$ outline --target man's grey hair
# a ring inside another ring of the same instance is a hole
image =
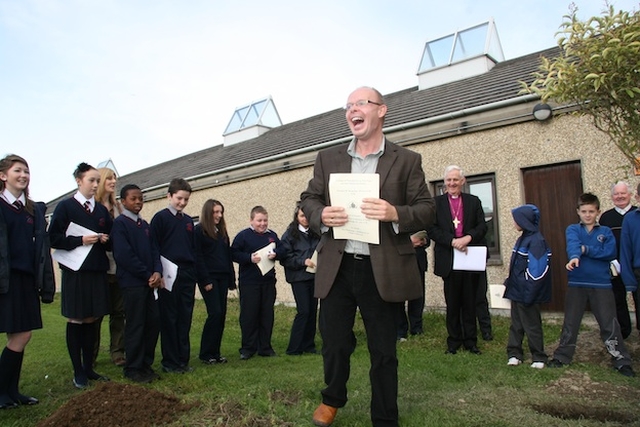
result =
[[[460,167],[456,165],[450,165],[445,168],[443,177],[446,178],[447,174],[452,171],[454,171],[454,170],[459,172],[461,178],[464,178],[464,173],[461,167]]]
[[[628,182],[620,180],[620,181],[615,182],[611,187],[610,192],[611,190],[611,192],[612,197],[615,192],[615,187],[619,185],[625,185],[629,194],[632,194],[633,192],[633,188]]]

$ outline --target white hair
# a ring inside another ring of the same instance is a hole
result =
[[[444,178],[446,178],[447,174],[452,171],[454,171],[454,170],[459,172],[461,178],[464,178],[464,173],[461,167],[460,167],[456,165],[450,165],[446,167],[444,171]]]
[[[621,181],[618,181],[612,185],[610,190],[612,197],[615,192],[615,187],[619,185],[625,185],[629,194],[632,194],[633,192],[633,188],[628,182],[620,180]]]

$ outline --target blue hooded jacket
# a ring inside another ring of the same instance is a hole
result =
[[[504,297],[513,301],[528,305],[546,303],[550,301],[552,288],[550,269],[551,251],[539,230],[540,213],[536,205],[528,204],[511,210],[514,220],[522,230],[522,234],[518,239],[513,249],[510,264],[509,275],[505,282],[506,289]]]

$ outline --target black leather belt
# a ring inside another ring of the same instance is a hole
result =
[[[370,255],[361,254],[355,253],[348,253],[347,251],[346,255],[350,257],[354,257],[352,258],[359,261],[365,260],[369,260],[370,259]]]

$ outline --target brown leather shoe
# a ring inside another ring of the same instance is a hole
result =
[[[333,422],[337,412],[338,408],[337,408],[321,403],[314,412],[313,417],[313,425],[321,427],[327,427],[331,426]]]

